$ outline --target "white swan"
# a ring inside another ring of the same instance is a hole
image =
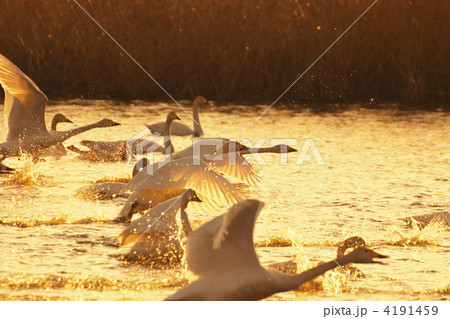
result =
[[[0,54],[0,82],[5,92],[4,115],[5,121],[8,127],[6,143],[0,143],[0,157],[20,156],[24,152],[35,154],[38,150],[47,148],[65,140],[73,136],[94,128],[115,126],[120,124],[108,119],[102,120],[96,123],[77,128],[67,131],[47,131],[44,119],[45,107],[47,103],[47,98],[43,92],[39,90],[36,84],[16,66],[6,58]]]
[[[260,265],[254,248],[253,237],[253,231],[257,217],[264,204],[257,200],[246,200],[231,207],[227,213],[213,219],[192,232],[188,238],[186,256],[188,270],[189,269],[200,277],[165,300],[259,300],[276,293],[290,290],[340,265],[351,263],[381,263],[373,260],[373,258],[387,258],[367,248],[358,248],[348,254],[299,274],[294,275],[284,274],[271,270],[267,270]]]
[[[187,126],[181,123],[174,123],[172,129],[172,135],[177,136],[185,136],[192,135],[196,137],[202,136],[204,134],[200,124],[199,113],[199,108],[205,105],[209,105],[208,101],[203,97],[199,96],[194,99],[193,104],[193,124],[194,130]],[[159,122],[151,125],[146,125],[150,131],[154,133],[157,132],[162,134],[164,133],[165,123],[163,122]]]
[[[134,213],[141,212],[158,204],[170,198],[181,195],[185,189],[194,189],[199,197],[209,209],[217,210],[222,206],[228,206],[237,202],[245,198],[233,184],[213,170],[208,164],[201,160],[190,157],[186,157],[181,159],[169,162],[155,171],[152,175],[147,175],[141,183],[129,183],[120,193],[128,191],[133,191],[118,216],[118,221],[126,221],[130,219]],[[135,177],[139,176],[139,172]]]
[[[171,132],[171,127],[174,120],[180,120],[176,113],[177,112],[169,112],[165,123],[164,140],[164,145],[162,146],[154,141],[139,139],[131,141],[111,141],[113,142],[98,141],[82,140],[80,143],[90,149],[89,151],[83,151],[72,145],[67,148],[72,151],[80,154],[77,159],[88,160],[92,162],[110,162],[123,161],[127,159],[127,147],[131,147],[128,151],[134,155],[138,152],[142,155],[151,152],[162,152],[168,154],[174,153],[174,148],[170,138]],[[129,142],[133,145],[128,145]]]
[[[186,211],[189,201],[201,201],[193,190],[188,189],[180,196],[172,198],[156,206],[140,218],[132,222],[119,236],[120,246],[133,245],[129,251],[123,257],[124,260],[136,262],[157,262],[165,264],[169,263],[172,264],[180,262],[184,252],[182,241],[181,231],[176,221],[177,212],[180,211],[181,224],[182,224],[184,235],[188,236],[192,229],[190,226]]]

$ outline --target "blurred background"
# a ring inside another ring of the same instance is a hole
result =
[[[176,99],[190,99],[200,94],[214,100],[232,102],[272,102],[374,1],[356,0],[314,1],[292,0],[203,1],[199,0],[126,0],[104,1],[79,0],[80,4]],[[450,4],[444,0],[398,1],[380,0],[329,50],[321,60],[298,81],[279,102],[285,105],[305,105],[329,103],[354,103],[374,105],[393,103],[407,107],[432,108],[450,108]],[[167,95],[128,57],[119,48],[73,1],[33,0],[0,0],[0,51],[34,80],[49,98],[138,99],[167,100]]]

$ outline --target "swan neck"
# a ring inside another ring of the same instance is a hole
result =
[[[51,129],[52,131],[56,131],[57,124],[60,122],[57,118],[56,115],[52,120],[51,125]]]
[[[96,122],[96,123],[91,124],[80,127],[66,131],[60,132],[55,132],[57,133],[56,138],[58,142],[62,142],[70,138],[71,137],[79,134],[92,129],[95,128],[102,127],[101,123],[100,122]]]
[[[197,137],[203,135],[203,131],[201,127],[199,116],[199,109],[198,105],[194,103],[193,108],[193,118],[194,136],[196,136]]]
[[[188,216],[186,212],[188,201],[183,198],[182,199],[180,211],[180,214],[181,222],[183,229],[183,231],[186,237],[192,232],[192,228],[189,221]]]
[[[165,124],[164,137],[164,144],[165,152],[166,154],[170,154],[174,153],[174,148],[170,138],[171,134],[171,128],[173,120],[174,119],[168,116]]]
[[[253,148],[248,148],[248,150],[243,149],[245,150],[240,151],[240,154],[243,155],[254,153],[280,153],[279,149],[275,146],[271,147]]]
[[[281,291],[287,291],[295,288],[325,273],[326,271],[331,270],[339,266],[345,265],[351,262],[347,255],[329,262],[321,264],[300,274],[294,275],[288,275],[279,273],[279,278],[278,280]]]

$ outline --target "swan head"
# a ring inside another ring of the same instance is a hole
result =
[[[198,96],[194,99],[193,104],[194,105],[199,107],[203,106],[208,105],[210,105],[210,104],[205,98],[201,96]]]
[[[113,121],[109,119],[104,119],[102,120],[97,123],[99,127],[109,127],[121,125],[122,124]]]
[[[181,120],[178,116],[176,112],[172,111],[168,113],[167,117],[167,121],[180,120],[181,122]]]
[[[350,263],[374,263],[383,264],[382,262],[374,260],[374,258],[383,259],[388,258],[388,256],[382,255],[370,249],[363,247],[359,247],[354,250],[348,254],[343,257],[343,258],[347,257]]]
[[[184,192],[183,197],[188,201],[202,202],[202,200],[200,199],[194,189],[189,189]]]
[[[59,123],[65,122],[69,123],[73,123],[72,121],[62,114],[61,113],[57,113],[59,114],[56,114],[53,118],[52,122]]]
[[[366,247],[366,243],[365,243],[364,239],[358,236],[355,236],[348,238],[341,244],[339,246],[337,250],[337,257],[342,257],[347,249],[351,248]]]

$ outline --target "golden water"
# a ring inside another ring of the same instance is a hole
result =
[[[338,113],[317,113],[270,110],[256,125],[250,126],[265,106],[245,107],[232,106],[224,112],[217,108],[203,112],[200,119],[207,137],[247,138],[254,142],[261,138],[286,138],[299,140],[299,149],[306,138],[313,138],[326,164],[322,167],[313,161],[298,166],[294,163],[299,153],[289,153],[288,165],[279,165],[280,156],[272,154],[262,155],[269,165],[257,167],[261,178],[260,186],[242,189],[248,197],[263,200],[266,204],[256,224],[255,233],[256,250],[263,264],[295,259],[302,270],[335,257],[337,245],[346,238],[357,235],[363,237],[371,248],[390,257],[385,265],[357,265],[366,278],[351,278],[336,270],[294,291],[273,295],[270,300],[450,300],[450,233],[444,225],[434,224],[421,231],[407,228],[398,218],[434,212],[450,210],[450,121],[447,113],[398,112],[387,110],[356,109]],[[124,227],[110,222],[120,210],[125,200],[89,201],[78,197],[76,193],[79,188],[101,179],[117,180],[130,178],[131,168],[124,163],[91,163],[78,160],[70,150],[68,155],[59,159],[48,157],[34,165],[30,159],[6,159],[3,163],[17,169],[16,175],[0,177],[0,228],[1,232],[0,265],[0,300],[161,300],[194,278],[180,266],[169,269],[156,269],[114,261],[127,248],[119,248],[117,238]],[[79,146],[79,140],[126,140],[143,129],[143,124],[163,120],[168,110],[175,109],[187,125],[192,123],[182,111],[165,104],[148,104],[137,102],[132,105],[105,101],[90,101],[83,104],[68,102],[48,106],[46,116],[49,123],[54,113],[61,112],[74,121],[76,125],[83,125],[106,117],[122,123],[119,127],[92,130],[65,142]],[[189,209],[189,215],[195,227],[218,214]],[[173,144],[178,150],[189,145],[191,138],[173,137]],[[72,124],[62,123],[58,129],[70,129]],[[0,136],[5,137],[5,126],[0,125]]]

